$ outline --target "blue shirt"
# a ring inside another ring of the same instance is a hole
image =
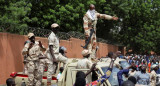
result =
[[[120,86],[121,86],[123,82],[122,75],[124,74],[128,74],[129,73],[129,69],[122,69],[124,70],[120,70],[117,74],[119,85]]]

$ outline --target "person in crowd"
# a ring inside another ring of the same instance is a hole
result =
[[[137,81],[137,85],[150,85],[150,76],[147,72],[146,74],[146,69],[147,67],[144,63],[141,68],[141,71],[137,71],[134,76],[135,77]]]
[[[126,69],[124,69],[120,70],[117,74],[118,82],[119,82],[119,86],[122,86],[123,81],[122,77],[123,73],[126,77],[127,78],[128,77],[129,69],[135,68],[136,67],[135,64],[132,64],[131,66]]]
[[[59,71],[60,71],[58,75],[57,76],[57,82],[59,80],[61,76],[64,69],[63,67],[60,67]]]
[[[137,69],[137,65],[133,66],[130,68],[133,70],[129,71],[129,76],[134,76],[135,72],[136,74]],[[131,64],[134,65],[134,63]]]
[[[152,64],[151,60],[148,64],[148,71],[150,74],[151,70],[151,62]]]
[[[137,81],[135,77],[133,76],[129,76],[128,80],[129,80],[135,84],[137,83]]]
[[[84,72],[80,71],[78,71],[76,75],[76,80],[74,86],[86,86],[86,82],[85,77],[86,76]]]
[[[125,80],[122,84],[122,86],[134,86],[136,85],[132,82],[128,80],[126,82]]]
[[[16,86],[15,82],[13,78],[8,78],[6,81],[6,85],[9,86]]]

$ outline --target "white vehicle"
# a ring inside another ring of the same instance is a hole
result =
[[[57,82],[56,76],[53,75],[52,82],[52,84],[54,84],[58,86],[73,86],[75,82],[76,76],[77,71],[83,71],[85,72],[89,70],[90,69],[76,69],[77,63],[79,59],[70,59],[69,62],[64,69],[64,70],[59,80]],[[110,77],[110,78],[103,83],[102,86],[118,86],[118,83],[117,74],[121,67],[129,66],[130,65],[126,63],[127,61],[123,59],[116,59],[114,65],[111,76]],[[109,66],[110,62],[109,60],[105,61],[101,61],[97,63],[96,67],[98,70],[97,69],[96,74],[99,76],[96,78],[100,78],[103,74],[104,75],[106,71]],[[24,80],[27,85],[28,76],[23,74],[19,72],[16,76],[15,79],[17,86],[21,86],[22,80],[23,78]],[[44,73],[46,74],[44,74],[42,82],[44,86],[46,86],[47,81],[46,72]],[[126,65],[123,64],[125,63]]]

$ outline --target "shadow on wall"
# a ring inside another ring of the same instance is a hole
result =
[[[15,72],[22,72],[23,70],[23,57],[21,53],[22,50],[24,46],[24,42],[29,39],[27,37],[27,36],[13,34],[5,33],[0,33],[0,84],[5,84],[5,80],[10,77],[10,73],[14,71]],[[60,41],[60,45],[66,47],[67,49],[67,57],[72,58],[82,58],[81,51],[84,49],[80,46],[83,45],[84,45],[84,40],[82,40],[74,38],[70,38],[69,40],[62,40]],[[103,43],[98,43],[96,44],[100,47],[99,48],[97,52],[97,57],[99,57],[106,56],[109,51],[117,52],[116,51],[118,50],[118,46],[111,45]],[[36,37],[36,40],[40,40],[45,47],[48,48],[48,42],[47,38]]]

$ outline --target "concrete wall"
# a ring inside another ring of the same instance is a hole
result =
[[[13,34],[5,33],[0,33],[0,84],[5,84],[5,80],[10,77],[10,73],[14,71],[15,72],[19,72],[23,71],[23,57],[21,53],[21,51],[23,48],[25,40],[28,40],[26,36]],[[84,45],[84,40],[77,39],[73,38],[72,38],[68,40],[61,40],[60,43],[61,46],[65,46],[67,49],[67,57],[72,58],[82,58],[81,51],[83,50],[81,46],[82,45]],[[105,55],[110,51],[116,52],[118,49],[118,47],[113,45],[102,43],[98,43],[99,49],[97,52],[97,57],[107,56]],[[40,40],[45,47],[48,47],[48,42],[47,38],[44,38],[36,37],[36,40]]]

